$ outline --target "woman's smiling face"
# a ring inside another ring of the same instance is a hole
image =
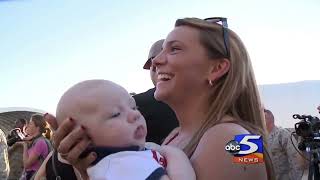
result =
[[[211,61],[210,61],[205,48],[200,43],[199,34],[198,30],[188,26],[181,26],[173,28],[175,29],[169,33],[163,45],[163,50],[157,57],[153,59],[153,64],[156,68],[158,82],[157,82],[155,95],[156,99],[166,102],[178,101],[188,96],[200,93],[208,86],[207,76]]]

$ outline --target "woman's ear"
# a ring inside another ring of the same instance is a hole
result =
[[[208,80],[213,82],[215,81],[224,75],[229,71],[230,67],[230,61],[228,59],[224,58],[223,59],[215,60],[212,64],[210,68],[211,68],[209,72]]]

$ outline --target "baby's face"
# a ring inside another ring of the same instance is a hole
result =
[[[87,103],[79,106],[81,114],[77,120],[79,123],[87,128],[90,137],[92,138],[94,145],[98,146],[113,147],[122,147],[136,145],[144,147],[147,130],[145,119],[138,110],[134,100],[123,88],[115,87],[109,87],[106,92],[103,88],[98,88],[88,95],[82,103]]]

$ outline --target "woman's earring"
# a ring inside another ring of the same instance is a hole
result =
[[[209,80],[209,85],[212,86],[213,86],[213,84],[212,80]]]

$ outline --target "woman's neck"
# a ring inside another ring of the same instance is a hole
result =
[[[203,96],[199,96],[192,98],[190,95],[189,97],[184,99],[182,103],[178,103],[170,105],[175,112],[178,120],[180,128],[179,133],[194,134],[201,126],[206,117],[207,113],[208,105],[207,97]]]
[[[36,133],[30,136],[33,138],[35,138],[41,135],[41,133],[39,132],[37,133]]]

